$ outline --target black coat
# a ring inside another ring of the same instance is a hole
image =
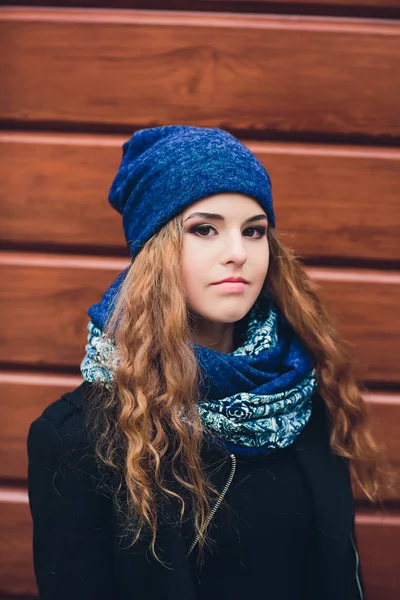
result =
[[[28,487],[30,507],[34,525],[33,544],[34,568],[41,600],[159,600],[196,600],[187,555],[187,547],[181,527],[167,525],[175,520],[169,518],[160,527],[157,547],[163,549],[162,557],[172,568],[164,568],[146,552],[150,540],[141,540],[128,550],[121,542],[122,524],[110,496],[98,491],[99,474],[84,427],[83,402],[89,386],[86,382],[47,407],[41,416],[31,424],[28,437]],[[330,452],[324,403],[317,393],[313,400],[312,418],[293,444],[314,500],[316,535],[315,576],[313,597],[322,600],[361,600],[364,594],[354,532],[354,506],[347,462]],[[211,480],[217,489],[223,490],[231,470],[231,459],[227,453],[224,467]],[[266,598],[274,600],[274,596],[266,589]],[[207,449],[202,457],[207,465]]]

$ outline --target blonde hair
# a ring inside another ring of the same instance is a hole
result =
[[[190,341],[191,335],[180,261],[183,235],[182,218],[179,214],[148,241],[132,263],[122,286],[112,315],[104,331],[114,341],[118,350],[119,367],[113,385],[108,389],[101,385],[94,385],[87,417],[96,434],[96,454],[100,464],[107,466],[119,474],[119,487],[114,499],[125,520],[125,529],[133,545],[148,529],[151,533],[151,549],[155,558],[161,562],[156,550],[156,538],[160,508],[164,500],[173,499],[180,507],[180,520],[189,505],[195,526],[194,535],[199,535],[199,559],[207,539],[205,525],[213,504],[220,494],[209,481],[200,457],[203,427],[197,408],[200,374]],[[329,415],[330,443],[333,453],[348,459],[352,478],[372,502],[379,499],[380,477],[384,470],[383,454],[370,433],[366,406],[352,370],[351,355],[335,328],[334,323],[318,297],[318,286],[307,274],[299,260],[281,241],[276,229],[269,228],[267,233],[270,253],[269,267],[265,285],[276,304],[315,358],[317,383]],[[172,481],[165,480],[168,473],[172,474]]]

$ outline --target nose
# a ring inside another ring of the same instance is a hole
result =
[[[238,264],[244,264],[247,259],[247,252],[243,237],[240,233],[238,234],[233,233],[233,234],[227,237],[226,243],[223,254],[223,262],[234,262]]]

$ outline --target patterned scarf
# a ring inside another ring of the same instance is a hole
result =
[[[317,387],[312,361],[301,340],[273,302],[269,299],[266,305],[258,301],[249,312],[244,342],[231,353],[225,354],[194,344],[193,348],[202,373],[200,392],[202,400],[198,404],[198,410],[205,429],[205,433],[211,443],[216,438],[217,446],[220,442],[230,451],[240,456],[262,454],[290,445],[304,428],[311,416],[312,404],[311,398]],[[91,319],[88,325],[88,342],[85,356],[81,364],[81,371],[84,379],[89,382],[99,381],[108,386],[113,380],[118,364],[115,345]]]

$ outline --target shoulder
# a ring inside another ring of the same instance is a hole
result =
[[[59,398],[50,403],[43,411],[41,415],[31,423],[31,427],[38,427],[39,423],[48,430],[52,429],[62,439],[66,441],[75,442],[83,436],[88,436],[89,431],[87,427],[88,423],[86,418],[87,414],[87,400],[92,389],[92,384],[85,381],[71,391],[66,392]]]
[[[90,385],[85,381],[75,389],[64,394],[58,399],[54,401],[46,407],[39,418],[45,419],[51,422],[56,429],[61,432],[70,426],[79,425],[79,417],[83,419],[83,410],[86,397],[90,389]]]
[[[37,524],[50,523],[61,518],[60,527],[65,527],[70,531],[82,532],[103,526],[104,518],[110,516],[112,502],[113,490],[110,486],[109,472],[99,466],[92,437],[88,433],[84,415],[84,403],[90,384],[83,383],[74,390],[65,394],[47,406],[42,413],[30,424],[27,441],[28,467],[28,488],[29,502],[32,515]]]
[[[36,418],[30,425],[28,436],[28,450],[32,452],[37,446],[41,449],[45,448],[47,443],[48,450],[62,443],[72,447],[76,446],[78,439],[85,434],[84,401],[89,388],[87,383],[84,382],[75,389],[62,395],[59,399],[55,400],[44,409],[41,415]]]
[[[64,394],[58,399],[49,404],[39,416],[30,424],[27,441],[29,464],[40,462],[51,468],[57,468],[61,465],[78,466],[80,471],[84,471],[92,475],[98,472],[98,465],[95,459],[94,440],[90,434],[85,417],[85,400],[91,388],[91,384],[84,382],[75,389]]]

